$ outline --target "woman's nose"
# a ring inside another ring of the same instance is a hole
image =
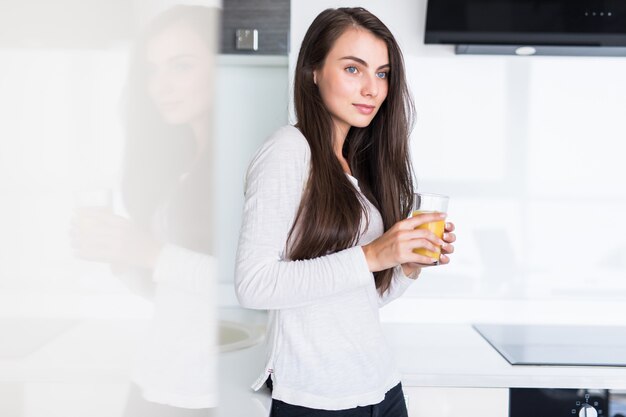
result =
[[[372,74],[368,74],[362,78],[363,80],[362,90],[361,91],[363,96],[377,97],[378,93],[378,85],[376,76]]]

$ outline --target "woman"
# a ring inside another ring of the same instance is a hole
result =
[[[151,21],[137,41],[131,61],[126,100],[126,140],[122,184],[122,196],[129,218],[101,210],[82,210],[75,219],[73,230],[74,243],[78,256],[90,260],[109,263],[125,284],[154,302],[154,319],[134,364],[132,389],[125,414],[129,416],[148,415],[159,416],[206,415],[206,409],[217,405],[216,368],[216,316],[212,302],[215,273],[211,226],[211,130],[212,96],[218,21],[217,9],[195,6],[176,6],[164,12]]]
[[[253,387],[258,390],[266,380],[273,389],[272,415],[276,417],[302,415],[370,416],[375,407],[379,416],[407,416],[399,376],[384,340],[379,323],[378,308],[401,295],[425,267],[438,261],[412,252],[415,248],[442,249],[440,264],[448,263],[455,239],[453,224],[447,223],[443,241],[430,232],[414,229],[421,224],[442,219],[446,215],[430,213],[408,218],[413,202],[413,186],[408,144],[412,106],[404,77],[403,59],[397,43],[385,25],[363,8],[328,9],[316,17],[303,39],[295,71],[295,109],[298,125],[282,127],[262,146],[251,163],[247,174],[244,213],[237,258],[236,293],[243,307],[271,310],[268,341],[270,349],[264,371]]]

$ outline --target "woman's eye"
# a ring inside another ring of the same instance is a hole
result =
[[[375,74],[377,75],[376,76],[381,79],[386,79],[388,76],[388,72],[379,72]]]
[[[350,66],[345,69],[348,73],[355,74],[358,72],[357,68],[353,66]]]

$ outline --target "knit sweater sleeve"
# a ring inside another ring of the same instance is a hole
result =
[[[399,265],[395,267],[389,289],[379,297],[379,307],[382,307],[392,301],[401,296],[415,280],[410,278],[404,274],[402,267]]]
[[[288,259],[285,253],[286,242],[295,218],[309,173],[310,151],[307,141],[295,127],[287,126],[278,131],[264,143],[249,166],[246,178],[244,209],[236,260],[235,283],[236,294],[241,305],[248,308],[265,309],[280,309],[298,307],[313,304],[327,297],[362,286],[371,285],[373,278],[361,247],[357,246],[324,256],[308,260],[293,261]]]

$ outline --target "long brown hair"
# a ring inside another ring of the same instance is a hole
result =
[[[413,178],[409,153],[409,135],[413,120],[413,105],[406,83],[403,58],[399,46],[390,31],[379,19],[363,8],[326,9],[316,17],[304,37],[295,69],[294,97],[297,126],[306,138],[311,150],[311,168],[307,184],[288,241],[288,255],[293,260],[311,259],[354,246],[359,239],[361,222],[365,209],[359,195],[345,174],[333,150],[333,122],[313,78],[314,71],[322,67],[327,55],[337,39],[349,28],[356,27],[367,30],[386,43],[388,49],[390,68],[387,97],[369,126],[363,128],[351,127],[344,143],[343,153],[364,194],[381,213],[385,230],[408,215],[412,205],[413,193]],[[376,286],[381,294],[389,288],[394,270],[388,269],[374,273]]]

